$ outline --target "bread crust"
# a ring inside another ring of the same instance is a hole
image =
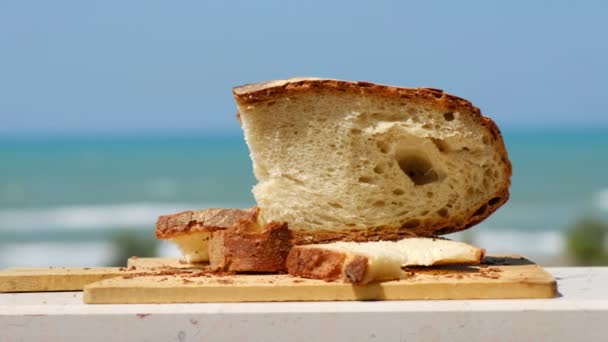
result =
[[[257,209],[227,209],[212,208],[208,209],[196,210],[187,211],[169,215],[162,215],[157,219],[155,234],[157,239],[170,239],[180,235],[189,234],[193,232],[211,232],[230,228],[243,219],[257,215]]]
[[[368,267],[368,257],[358,256],[349,257],[346,253],[331,250],[316,248],[311,248],[304,246],[293,247],[287,258],[286,263],[288,274],[299,277],[318,279],[329,281],[334,281],[338,280],[350,283],[361,283],[363,280]]]
[[[219,271],[246,272],[282,272],[286,271],[285,261],[292,246],[292,235],[286,223],[271,222],[259,231],[256,226],[257,210],[255,210],[255,215],[245,217],[229,229],[214,231],[211,236],[209,243],[209,259],[211,269]]]
[[[433,88],[407,88],[383,85],[366,82],[355,82],[330,79],[306,78],[293,78],[295,79],[265,82],[240,86],[233,89],[234,98],[240,106],[266,101],[273,101],[279,98],[296,94],[333,91],[368,96],[377,96],[399,100],[403,99],[434,107],[440,110],[457,111],[469,117],[487,130],[492,138],[491,142],[500,155],[504,166],[505,180],[494,194],[489,195],[487,202],[464,219],[430,223],[422,221],[415,227],[407,227],[407,222],[400,227],[371,227],[364,229],[346,229],[338,231],[302,231],[295,227],[291,227],[294,234],[295,244],[305,244],[322,243],[336,241],[357,241],[396,240],[404,238],[417,236],[424,237],[442,235],[464,230],[473,226],[487,218],[508,200],[509,196],[510,178],[512,174],[512,166],[509,160],[502,135],[496,124],[489,118],[482,115],[480,110],[469,101]]]

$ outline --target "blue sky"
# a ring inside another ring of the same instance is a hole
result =
[[[504,127],[608,127],[606,99],[608,74],[608,2],[518,1],[368,1],[364,2],[294,1],[226,1],[213,4],[200,1],[4,1],[0,2],[0,135],[56,134],[207,133],[238,132],[231,88],[239,84],[303,75],[362,80],[408,86],[428,86],[442,89],[470,100]]]

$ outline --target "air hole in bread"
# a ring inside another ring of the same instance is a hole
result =
[[[453,112],[447,112],[443,114],[445,120],[448,121],[453,121],[455,117]]]
[[[283,177],[299,185],[303,185],[304,183],[304,182],[292,176],[287,174],[283,174]]]
[[[450,233],[454,231],[454,228],[450,227],[445,227],[440,229],[435,232],[437,235],[441,235]]]
[[[383,174],[385,171],[385,166],[381,164],[379,164],[372,170],[377,174]]]
[[[359,177],[358,181],[360,182],[358,183],[374,184],[373,178],[368,176],[361,176],[363,177]]]
[[[400,189],[394,189],[393,192],[394,195],[399,196],[403,195],[405,193],[404,190]]]
[[[483,205],[479,208],[477,209],[473,215],[474,216],[479,216],[484,214],[487,208],[487,205],[483,204],[485,205]]]
[[[377,200],[379,201],[375,201],[373,204],[374,207],[383,207],[385,206],[385,202],[381,200]]]
[[[449,213],[447,208],[443,208],[439,210],[438,209],[437,214],[440,216],[445,218],[446,216],[447,218]]]
[[[482,138],[482,143],[486,145],[490,144],[489,143],[489,140],[487,136],[485,134]]]
[[[488,201],[488,205],[491,206],[493,206],[501,200],[501,197],[495,197],[493,198]]]
[[[440,152],[445,152],[449,150],[449,145],[443,140],[435,138],[431,138],[431,140]]]
[[[362,132],[361,130],[356,128],[353,128],[349,131],[353,134],[357,134],[356,135],[363,133]]]
[[[427,192],[426,194],[428,198],[432,198],[434,195],[434,193],[432,192]]]
[[[386,154],[387,153],[390,151],[390,146],[387,142],[383,141],[379,141],[378,140],[377,145],[381,152]]]
[[[343,206],[338,203],[329,202],[328,205],[332,206],[330,207],[339,208],[343,208]]]
[[[401,227],[405,229],[412,229],[417,228],[420,224],[420,220],[416,219],[412,219],[405,222]]]
[[[423,156],[406,152],[404,152],[397,156],[397,161],[401,169],[412,181],[417,186],[423,185],[439,181],[439,174],[434,170],[433,166],[429,160]]]

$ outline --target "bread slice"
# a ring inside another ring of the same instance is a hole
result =
[[[178,246],[187,261],[192,263],[201,262],[205,262],[209,260],[208,247],[209,239],[212,232],[227,229],[233,226],[242,220],[256,216],[257,218],[257,209],[207,209],[181,212],[176,214],[160,216],[157,221],[155,234],[157,238],[172,241]]]
[[[233,91],[258,182],[253,191],[263,222],[287,222],[294,235],[296,245],[341,240],[345,241],[394,240],[410,236],[431,236],[463,230],[485,219],[508,199],[511,169],[504,143],[497,126],[468,101],[431,88],[403,88],[359,82],[307,78],[268,82],[237,87]]]
[[[289,274],[300,277],[320,279],[329,281],[338,280],[351,283],[363,284],[375,281],[398,279],[405,275],[401,267],[408,266],[423,266],[457,264],[479,264],[483,258],[485,250],[460,242],[435,238],[407,238],[397,241],[379,241],[359,243],[353,242],[338,242],[326,244],[299,246],[294,247],[289,254],[286,263]]]
[[[291,233],[286,223],[277,223],[273,222],[263,228],[251,227],[250,223],[256,226],[252,221],[245,220],[234,227],[225,230],[212,232],[209,244],[209,253],[210,269],[220,271],[243,272],[284,272],[286,268],[286,259],[293,245]]]

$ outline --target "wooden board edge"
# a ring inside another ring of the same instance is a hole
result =
[[[116,277],[126,273],[119,270],[121,268],[104,268],[97,273],[95,268],[90,268],[89,271],[82,273],[76,271],[84,268],[74,268],[74,273],[65,272],[66,268],[55,274],[50,273],[50,268],[12,268],[7,271],[0,272],[0,293],[39,292],[82,291],[85,285],[96,282]]]
[[[147,304],[192,303],[245,302],[318,301],[361,301],[384,300],[465,300],[488,299],[540,299],[555,298],[557,294],[557,284],[554,279],[550,281],[480,283],[468,285],[464,291],[462,285],[446,284],[402,284],[393,282],[369,284],[361,286],[341,283],[329,283],[325,287],[316,284],[278,287],[274,285],[241,287],[235,296],[235,288],[231,286],[195,286],[185,285],[177,287],[165,287],[161,286],[135,289],[131,287],[112,284],[108,287],[105,281],[90,284],[84,287],[83,301],[87,304]],[[510,290],[505,292],[505,286]]]

